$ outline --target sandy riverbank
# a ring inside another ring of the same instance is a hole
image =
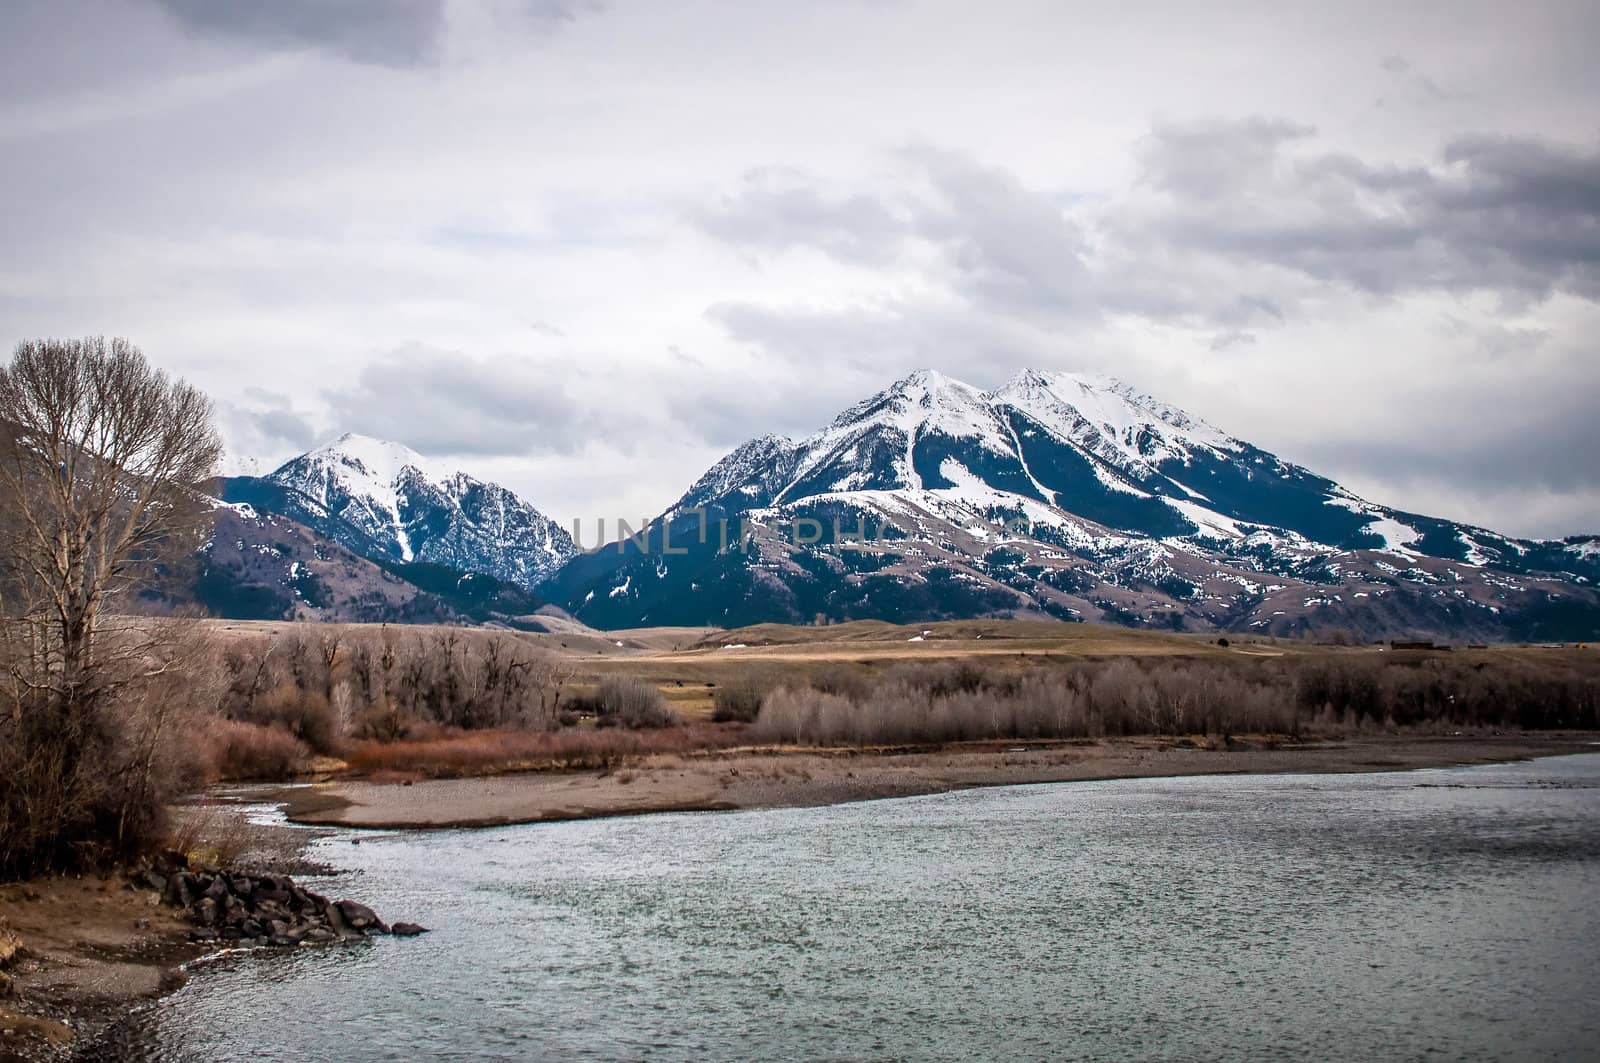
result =
[[[1578,752],[1600,752],[1600,734],[1439,737],[1364,736],[1345,740],[1210,750],[1162,739],[1131,739],[1082,744],[1006,745],[912,753],[810,752],[726,752],[689,757],[657,756],[616,772],[538,773],[392,783],[348,781],[282,791],[289,818],[299,823],[392,829],[490,826],[660,812],[807,806],[942,792],[981,786],[1201,774],[1389,771],[1507,761]]]

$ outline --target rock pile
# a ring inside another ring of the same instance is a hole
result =
[[[148,869],[138,877],[143,885],[161,891],[163,904],[187,909],[196,927],[189,936],[196,942],[220,942],[235,945],[289,947],[346,941],[379,934],[410,936],[426,932],[426,928],[410,923],[385,924],[370,908],[351,900],[331,900],[298,885],[287,875],[233,873],[210,865],[193,870],[168,864],[167,869]]]

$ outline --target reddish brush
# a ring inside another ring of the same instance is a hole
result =
[[[415,773],[431,777],[457,777],[518,771],[607,769],[631,759],[654,755],[731,747],[742,742],[742,729],[711,725],[690,725],[646,731],[577,728],[534,732],[499,730],[443,733],[436,737],[401,740],[387,743],[371,741],[357,743],[347,759],[352,769],[366,773]]]

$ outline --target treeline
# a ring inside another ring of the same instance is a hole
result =
[[[656,686],[628,679],[608,678],[590,690],[571,685],[571,671],[560,659],[508,632],[451,628],[358,630],[300,625],[270,640],[240,640],[221,653],[224,686],[212,739],[218,773],[231,778],[279,778],[314,755],[345,757],[354,743],[433,739],[465,731],[552,731],[592,717],[596,727],[661,728],[679,722]]]
[[[1600,670],[1556,661],[1427,659],[1403,660],[1341,654],[1324,658],[1282,658],[1272,661],[1207,661],[1134,658],[1042,665],[1022,672],[966,662],[896,668],[876,681],[844,668],[825,670],[804,685],[787,685],[757,694],[745,683],[718,698],[720,718],[753,720],[752,737],[763,742],[810,745],[899,745],[1001,739],[1093,738],[1138,735],[1229,735],[1253,733],[1297,736],[1307,732],[1438,726],[1456,728],[1593,729],[1600,725]]]

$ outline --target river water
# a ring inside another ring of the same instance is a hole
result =
[[[430,925],[427,937],[220,960],[125,1025],[106,1057],[153,1060],[661,1059],[1537,1060],[1600,1057],[1600,755],[1581,755],[1499,766],[1370,775],[1208,777],[1011,787],[823,808],[655,816],[473,831],[336,835],[312,855],[349,870],[311,888],[364,900],[386,916]]]

